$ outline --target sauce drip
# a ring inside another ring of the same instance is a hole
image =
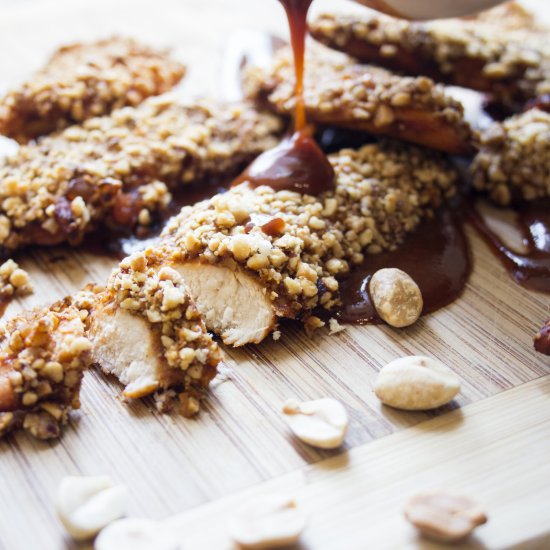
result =
[[[520,203],[515,209],[516,219],[516,227],[520,232],[524,243],[527,249],[527,253],[518,253],[504,243],[502,239],[493,231],[489,227],[472,202],[469,208],[469,220],[480,235],[490,247],[506,268],[514,280],[521,285],[532,290],[550,293],[550,199]]]
[[[306,118],[304,98],[304,76],[305,54],[305,41],[307,30],[307,16],[312,0],[280,0],[285,10],[287,17],[289,26],[294,63],[295,75],[295,101],[294,126],[296,132],[302,131],[306,126]]]
[[[247,181],[252,188],[265,185],[277,190],[289,190],[305,194],[317,195],[334,188],[334,171],[325,154],[314,140],[311,129],[307,127],[306,114],[303,91],[304,87],[305,40],[307,29],[307,13],[313,0],[280,0],[286,12],[289,24],[295,71],[295,93],[294,134],[285,139],[276,147],[260,155],[235,181],[233,186]]]
[[[286,138],[277,146],[259,156],[235,181],[234,186],[248,180],[251,187],[266,185],[277,191],[282,190],[290,190],[305,194],[316,195],[334,188],[334,171],[326,156],[317,144],[307,128]]]
[[[424,305],[422,314],[431,313],[447,305],[460,296],[469,277],[472,268],[468,241],[464,233],[462,221],[455,211],[444,207],[432,220],[424,220],[414,232],[408,236],[400,247],[396,250],[368,256],[363,263],[352,271],[350,275],[340,282],[340,287],[342,304],[338,312],[338,319],[344,323],[361,324],[377,324],[382,322],[371,301],[368,289],[370,279],[377,270],[389,267],[396,267],[406,272],[416,281],[423,295]]]

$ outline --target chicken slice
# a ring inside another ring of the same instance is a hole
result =
[[[204,101],[182,105],[173,98],[164,96],[149,99],[137,108],[126,107],[104,117],[95,118],[29,145],[21,147],[18,152],[0,162],[0,246],[9,251],[31,244],[46,246],[67,242],[78,245],[86,234],[100,227],[135,229],[151,223],[157,214],[167,208],[174,188],[211,177],[232,177],[259,154],[277,143],[281,122],[271,115],[258,113],[252,106],[244,104],[232,105]]]
[[[473,184],[475,188],[486,193],[495,202],[501,205],[508,205],[519,200],[538,200],[550,197],[550,113],[535,108],[505,120],[501,123],[495,123],[481,134],[481,146],[470,168]]]
[[[123,396],[127,398],[140,398],[155,392],[159,409],[166,411],[176,404],[187,417],[199,411],[199,403],[210,381],[216,375],[216,365],[221,361],[221,353],[218,346],[207,332],[200,315],[179,273],[167,264],[162,263],[157,255],[150,249],[133,255],[122,261],[118,269],[114,271],[105,290],[90,315],[89,337],[92,344],[92,360],[106,372],[115,376],[125,387]]]

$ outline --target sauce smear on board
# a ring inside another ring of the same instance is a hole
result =
[[[516,216],[516,227],[520,232],[527,249],[527,253],[518,253],[508,246],[504,242],[495,232],[491,230],[473,203],[469,207],[469,220],[476,230],[501,261],[515,281],[528,289],[550,293],[550,199],[545,199],[522,203],[514,208]]]
[[[313,0],[280,0],[285,9],[289,24],[295,71],[295,96],[294,133],[282,141],[277,147],[262,154],[235,180],[234,186],[246,181],[253,187],[265,185],[277,190],[289,190],[312,195],[317,195],[334,188],[334,171],[326,156],[314,139],[311,129],[307,126],[305,105],[303,92],[304,86],[305,40],[307,29],[307,13]]]
[[[424,220],[414,232],[407,237],[397,250],[368,255],[363,263],[352,271],[340,284],[340,288],[342,304],[338,312],[338,319],[345,323],[360,324],[373,324],[382,323],[371,301],[368,288],[371,277],[378,269],[394,267],[403,270],[413,278],[421,290],[424,302],[423,315],[437,310],[447,305],[460,296],[471,273],[471,258],[468,241],[463,229],[463,222],[459,215],[450,208],[443,208],[431,220]]]

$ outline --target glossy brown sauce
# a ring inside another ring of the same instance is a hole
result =
[[[377,270],[389,267],[398,268],[406,272],[415,280],[422,292],[424,303],[422,314],[430,313],[447,305],[460,296],[470,275],[472,267],[469,244],[463,229],[463,221],[456,211],[449,208],[442,208],[433,219],[423,221],[415,231],[408,236],[397,250],[368,255],[363,264],[354,269],[340,284],[342,304],[338,312],[338,319],[343,322],[357,324],[373,324],[382,322],[371,301],[368,289],[370,279]]]
[[[521,235],[527,251],[523,254],[514,250],[501,239],[487,224],[472,201],[469,205],[469,220],[479,234],[490,247],[516,282],[529,289],[543,292],[550,293],[550,199],[546,199],[520,204],[514,208],[515,216],[515,224]]]
[[[4,299],[0,299],[0,319],[4,315],[8,306],[12,300],[8,298],[2,298]]]
[[[307,31],[307,13],[313,0],[280,0],[286,12],[289,25],[295,72],[295,92],[294,133],[285,139],[277,146],[261,155],[235,180],[234,186],[247,181],[252,188],[265,185],[277,190],[289,190],[305,194],[317,195],[334,188],[334,171],[326,156],[313,137],[311,129],[307,127],[306,114],[303,91],[304,86],[305,39]]]
[[[317,195],[334,188],[334,171],[325,154],[318,145],[307,127],[286,138],[277,146],[259,156],[235,181],[234,186],[246,181],[253,187],[265,185],[277,190],[288,190],[311,195]]]
[[[306,118],[304,96],[304,77],[305,55],[305,40],[307,32],[307,16],[312,0],[280,0],[285,10],[288,20],[294,64],[295,76],[295,101],[294,128],[296,132],[302,131],[306,126]]]
[[[253,227],[258,226],[266,234],[272,237],[278,237],[283,233],[286,225],[284,220],[279,217],[273,217],[262,214],[252,214],[251,219],[245,226],[245,233],[249,234]]]

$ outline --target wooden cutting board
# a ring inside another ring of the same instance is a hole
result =
[[[60,442],[40,443],[20,433],[0,443],[0,550],[82,548],[65,539],[51,501],[62,476],[106,474],[131,489],[131,515],[158,518],[189,510],[177,520],[193,548],[228,548],[222,520],[237,500],[274,489],[293,490],[305,503],[312,518],[301,549],[402,548],[419,544],[399,513],[404,498],[416,491],[438,486],[462,490],[485,503],[492,521],[481,529],[472,547],[500,548],[504,547],[541,548],[550,543],[550,361],[532,350],[532,336],[547,314],[548,297],[517,287],[481,241],[469,230],[475,268],[464,295],[452,305],[402,331],[383,326],[350,327],[333,337],[322,331],[309,339],[297,323],[284,324],[282,339],[238,350],[227,349],[225,362],[202,413],[194,420],[159,415],[150,399],[125,405],[119,398],[120,385],[95,371],[85,374],[81,412],[75,413]],[[180,93],[219,95],[221,60],[228,34],[242,27],[286,35],[282,8],[273,0],[40,1],[28,0],[0,4],[0,89],[4,89],[29,74],[58,44],[119,33],[132,35],[154,44],[173,47],[176,55],[188,63],[190,69]],[[434,413],[404,413],[381,406],[371,390],[379,368],[392,359],[409,354],[427,354],[446,362],[462,379],[462,392],[452,404]],[[31,274],[36,294],[10,305],[6,315],[65,296],[91,281],[103,282],[115,264],[114,260],[63,247],[22,252],[16,258]],[[352,421],[344,449],[336,452],[319,452],[290,438],[278,409],[287,397],[306,399],[330,395],[345,403]],[[316,11],[334,5],[346,8],[344,1],[316,1]]]

